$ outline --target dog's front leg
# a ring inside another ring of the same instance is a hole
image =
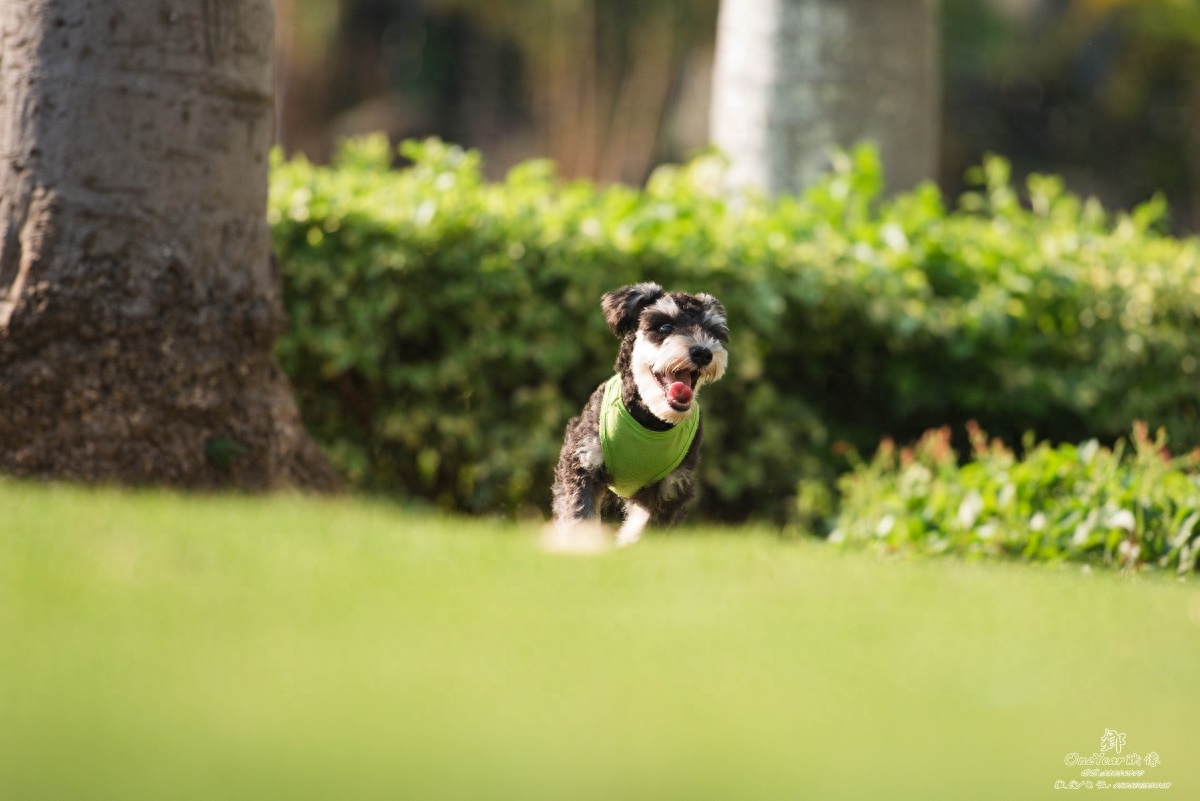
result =
[[[642,532],[651,517],[650,509],[632,500],[627,500],[624,505],[625,518],[616,538],[616,546],[622,547],[634,544],[639,540]]]
[[[553,488],[553,512],[556,522],[589,521],[597,517],[599,495],[604,487],[604,465],[602,451],[598,436],[592,435],[584,438],[582,442],[568,442],[564,444],[555,473],[555,480]]]
[[[555,552],[592,553],[602,550],[609,545],[599,519],[599,503],[607,485],[599,439],[595,435],[572,438],[569,431],[556,468],[553,490],[553,522],[543,533],[543,547]]]

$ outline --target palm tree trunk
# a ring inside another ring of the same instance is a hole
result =
[[[723,0],[719,18],[711,124],[713,142],[731,158],[730,181],[737,186],[754,186],[769,193],[794,192],[813,182],[827,168],[832,147],[847,148],[864,139],[874,140],[881,150],[888,189],[897,192],[936,175],[940,93],[935,0]]]
[[[328,465],[302,428],[288,383],[270,355],[283,318],[265,214],[269,146],[272,138],[271,54],[274,19],[270,0],[123,0],[23,0],[0,5],[0,471],[19,475],[186,486],[333,486]]]

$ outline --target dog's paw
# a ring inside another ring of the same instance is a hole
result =
[[[617,534],[616,541],[616,547],[626,547],[639,541],[642,533],[651,516],[650,511],[645,507],[631,501],[626,503],[625,512],[625,519]]]
[[[544,526],[541,533],[540,544],[543,550],[555,553],[580,554],[593,554],[605,551],[612,547],[611,537],[599,521],[552,521]]]
[[[631,531],[627,531],[623,528],[616,537],[615,544],[617,548],[622,548],[627,547],[636,543],[641,539],[641,530]]]

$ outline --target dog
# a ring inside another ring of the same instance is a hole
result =
[[[606,293],[600,302],[607,325],[621,341],[614,376],[595,389],[580,414],[568,421],[554,479],[553,494],[554,529],[561,533],[595,526],[600,519],[621,508],[624,518],[615,541],[619,547],[637,542],[647,523],[670,526],[683,519],[696,495],[696,477],[703,431],[697,395],[703,386],[719,381],[727,369],[729,330],[724,306],[712,295],[664,291],[657,283],[637,283]]]

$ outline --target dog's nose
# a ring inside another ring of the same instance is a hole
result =
[[[711,350],[702,346],[695,346],[690,349],[690,357],[694,364],[700,367],[704,367],[711,363],[713,357]]]

